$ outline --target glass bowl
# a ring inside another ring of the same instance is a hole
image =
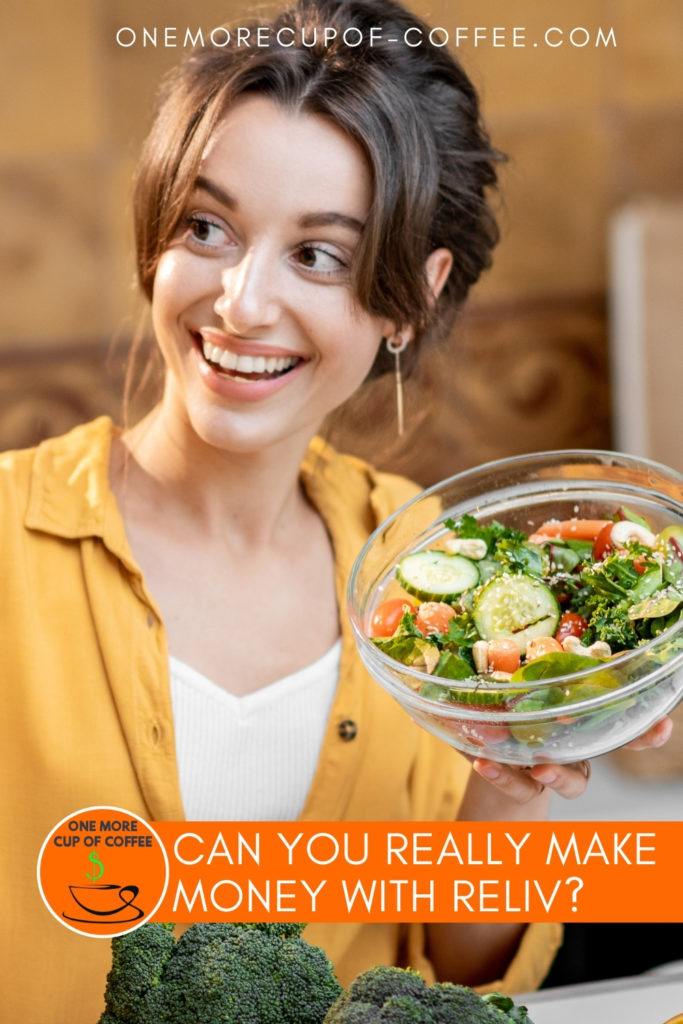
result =
[[[479,680],[444,680],[396,661],[373,644],[367,635],[374,610],[381,601],[405,595],[395,577],[395,566],[407,554],[429,548],[450,534],[441,520],[470,513],[483,523],[496,519],[530,534],[549,518],[610,518],[622,504],[649,521],[655,533],[672,524],[683,525],[683,475],[651,461],[607,451],[569,450],[529,454],[495,461],[456,475],[424,491],[395,512],[375,530],[356,559],[348,586],[349,613],[360,656],[370,674],[421,726],[464,753],[509,764],[566,763],[600,755],[628,743],[672,710],[683,695],[683,620],[676,623],[654,639],[602,665],[567,676],[505,685],[506,707],[476,704]],[[519,710],[509,705],[518,695],[539,698],[533,711],[534,700],[519,701]],[[430,684],[427,695],[419,693],[425,684]]]

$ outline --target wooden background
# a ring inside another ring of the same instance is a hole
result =
[[[456,25],[524,25],[531,40],[551,25],[615,28],[617,49],[461,47],[459,55],[480,88],[493,142],[512,157],[503,174],[502,240],[493,269],[474,290],[469,306],[445,349],[432,357],[406,391],[411,428],[400,444],[395,437],[390,381],[381,382],[336,418],[332,438],[343,447],[427,483],[485,459],[542,448],[607,446],[611,443],[606,294],[606,233],[611,213],[639,196],[676,197],[682,182],[681,0],[518,0],[512,5],[502,0],[412,3],[413,10],[452,32]],[[63,0],[59,3],[6,0],[2,13],[0,88],[10,102],[3,104],[0,125],[2,307],[0,313],[0,448],[23,446],[106,410],[120,420],[123,357],[139,308],[133,286],[130,184],[137,151],[150,121],[152,98],[161,73],[183,55],[179,49],[119,48],[114,43],[116,28],[169,25],[207,28],[231,19],[247,20],[248,5],[205,0]]]

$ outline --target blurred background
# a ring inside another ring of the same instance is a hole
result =
[[[481,93],[484,115],[495,145],[510,156],[501,173],[501,240],[493,268],[477,285],[447,347],[431,356],[407,387],[408,436],[394,439],[392,380],[381,380],[331,424],[331,438],[341,447],[427,484],[487,459],[534,450],[568,447],[614,447],[683,468],[683,13],[680,0],[415,0],[407,6],[436,26],[470,28],[457,53]],[[4,0],[1,18],[0,190],[2,303],[0,313],[0,450],[28,445],[106,411],[120,421],[126,350],[143,306],[135,294],[130,190],[137,153],[151,120],[154,96],[161,74],[184,55],[180,48],[116,46],[116,29],[171,26],[207,30],[226,21],[245,23],[254,7],[224,0],[18,0]],[[554,805],[554,816],[635,819],[683,817],[683,720],[678,729],[668,747],[646,755],[624,752],[596,761],[590,793],[578,803]],[[549,981],[556,983],[634,971],[683,954],[682,928],[642,926],[633,933],[605,926],[573,926]],[[551,25],[561,29],[562,46],[533,45]],[[511,46],[512,27],[525,26],[527,48]],[[616,46],[598,46],[598,29],[613,30]],[[505,26],[507,46],[492,46],[493,27]],[[472,44],[475,25],[488,30],[479,46]],[[265,14],[281,5],[258,4]]]

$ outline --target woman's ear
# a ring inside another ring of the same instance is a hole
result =
[[[436,301],[447,280],[453,264],[453,256],[450,250],[442,247],[432,251],[426,261],[425,266],[430,288],[430,305],[433,305]]]
[[[394,321],[386,320],[382,322],[382,338],[384,342],[388,339],[393,339],[394,343],[398,343],[401,339],[405,339],[409,343],[414,339],[415,331],[411,325],[404,325],[399,329],[397,325]],[[396,336],[400,334],[400,339]]]
[[[451,251],[446,248],[438,248],[431,252],[425,263],[430,292],[429,303],[433,306],[447,280],[453,264],[453,257]],[[393,321],[387,320],[382,323],[382,338],[393,337],[398,331],[397,325]],[[413,340],[415,333],[413,327],[406,324],[400,331],[401,335],[406,337],[409,342]]]

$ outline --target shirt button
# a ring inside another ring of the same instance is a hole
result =
[[[358,728],[356,723],[353,720],[347,719],[340,722],[338,726],[338,734],[341,740],[348,742],[353,740],[357,736]]]
[[[152,612],[147,612],[146,623],[149,628],[152,628],[155,624],[155,617]]]

